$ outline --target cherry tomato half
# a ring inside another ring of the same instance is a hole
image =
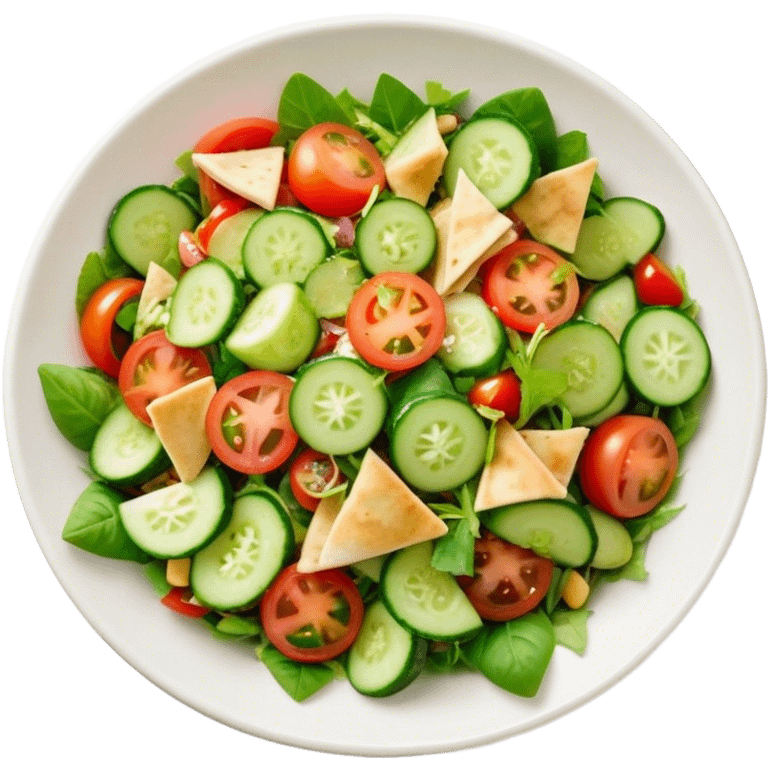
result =
[[[322,215],[334,217],[350,216],[360,211],[366,203],[374,186],[384,189],[386,181],[383,163],[375,147],[361,133],[344,125],[332,123],[322,123],[309,129],[299,137],[291,151],[288,163],[288,180],[292,191],[301,202],[311,210]]]
[[[280,127],[275,121],[257,117],[243,117],[229,120],[215,127],[202,136],[194,147],[194,153],[217,153],[266,148]],[[201,192],[212,208],[225,199],[242,199],[216,182],[201,171],[198,171]]]
[[[274,470],[287,460],[297,445],[298,437],[291,424],[288,412],[288,402],[293,380],[282,374],[269,371],[250,371],[226,382],[217,392],[211,402],[206,417],[206,431],[214,454],[227,466],[245,474],[261,474]]]
[[[506,247],[489,262],[489,266],[485,272],[482,295],[487,304],[496,312],[504,324],[519,331],[533,333],[541,322],[548,330],[567,321],[573,315],[579,299],[579,288],[575,270],[568,271],[569,263],[552,249],[531,240],[519,240]],[[553,273],[562,268],[562,272],[554,278]]]
[[[237,213],[249,207],[252,207],[252,203],[240,197],[221,200],[212,210],[210,214],[199,224],[196,230],[197,240],[201,248],[207,253],[212,235],[219,225],[225,220]]]
[[[363,284],[354,295],[347,313],[346,324],[350,341],[360,355],[372,365],[391,371],[401,371],[420,365],[437,352],[444,338],[446,327],[446,316],[443,302],[432,286],[416,275],[396,272],[379,273]]]
[[[468,400],[472,405],[481,405],[504,412],[506,419],[513,423],[518,419],[521,401],[521,387],[519,379],[512,370],[505,370],[500,373],[490,377],[476,381],[467,394]]]
[[[268,589],[260,602],[260,618],[267,638],[277,649],[290,659],[303,662],[323,662],[338,656],[352,645],[361,627],[364,611],[363,601],[354,582],[342,570],[334,569],[306,574],[297,572],[294,564],[281,571]]]
[[[142,280],[130,278],[118,278],[104,283],[94,292],[86,305],[80,324],[80,334],[86,353],[95,365],[113,378],[117,378],[120,370],[120,359],[130,343],[128,336],[115,327],[115,319],[122,306],[131,299],[140,295],[144,284]]]
[[[305,449],[298,454],[291,464],[289,472],[290,486],[297,501],[304,509],[315,512],[320,502],[319,494],[343,482],[345,478],[340,474],[337,466],[330,456],[311,449]]]
[[[634,278],[636,290],[640,301],[648,305],[665,305],[677,307],[683,302],[684,296],[683,290],[668,267],[653,254],[649,253],[641,259],[634,268]]]
[[[206,258],[206,253],[201,247],[194,232],[186,231],[182,231],[179,236],[178,245],[178,249],[180,260],[184,267],[189,268],[202,261]]]
[[[609,419],[591,432],[586,441],[579,459],[579,478],[584,495],[595,507],[620,518],[633,518],[650,512],[668,492],[678,468],[678,451],[674,438],[666,425],[657,418],[633,415],[618,415]]]
[[[139,339],[130,346],[121,363],[118,378],[118,385],[127,406],[136,417],[151,427],[151,420],[146,410],[147,405],[160,396],[171,393],[192,382],[211,375],[210,365],[204,353],[197,349],[177,347],[168,340],[163,330],[157,330]]]
[[[191,603],[188,600],[191,595],[191,591],[182,587],[173,587],[166,596],[161,599],[161,603],[172,610],[181,615],[193,618],[201,618],[210,612],[209,608]]]
[[[551,582],[554,566],[553,561],[497,537],[483,528],[481,537],[475,540],[474,563],[475,573],[473,577],[458,575],[457,580],[477,612],[482,618],[495,621],[508,621],[534,609],[546,595]]]

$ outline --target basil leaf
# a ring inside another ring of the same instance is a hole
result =
[[[568,388],[567,376],[564,372],[541,369],[527,368],[513,364],[513,367],[521,382],[521,399],[520,414],[515,426],[518,427],[524,425],[538,410],[551,403],[562,395]]]
[[[82,319],[85,308],[90,298],[97,289],[108,280],[102,259],[97,251],[88,253],[79,273],[76,291],[76,308],[78,319]]]
[[[94,482],[87,487],[75,502],[62,531],[62,538],[77,547],[94,554],[110,558],[133,561],[146,564],[154,558],[135,545],[128,535],[119,515],[118,505],[129,498],[99,482]]]
[[[241,361],[233,355],[223,343],[216,344],[217,355],[212,365],[212,373],[217,386],[220,387],[228,381],[248,371],[248,367]]]
[[[157,594],[162,597],[166,596],[170,591],[172,587],[168,582],[166,576],[166,563],[162,561],[154,560],[144,567],[144,573]]]
[[[449,532],[436,540],[431,561],[432,567],[455,575],[463,575],[472,576],[474,572],[474,538],[470,526],[470,520],[465,517],[458,520],[451,520],[447,522]]]
[[[575,610],[567,609],[556,609],[551,615],[556,643],[569,649],[581,655],[585,652],[587,643],[587,621],[594,611],[583,607]]]
[[[120,308],[115,318],[115,323],[122,329],[129,333],[132,333],[136,321],[139,299],[129,301]]]
[[[463,649],[466,659],[492,682],[505,690],[520,696],[533,697],[537,693],[555,648],[555,635],[552,623],[543,612],[527,614],[499,626],[483,628]]]
[[[278,121],[280,125],[279,137],[273,138],[273,145],[287,139],[294,139],[313,126],[325,122],[341,123],[348,126],[352,122],[345,111],[330,92],[304,73],[295,73],[288,80],[283,90],[278,107]]]
[[[223,634],[242,637],[251,637],[260,635],[261,629],[258,623],[254,618],[234,615],[230,615],[223,618],[216,623],[216,629]]]
[[[302,663],[289,659],[271,645],[267,645],[256,653],[270,672],[284,690],[297,702],[301,702],[307,699],[333,680],[335,676],[334,669],[323,663]]]
[[[556,145],[557,157],[555,169],[562,169],[586,161],[592,156],[589,147],[586,133],[578,130],[574,130],[558,136]],[[591,187],[591,194],[599,200],[605,200],[605,190],[603,182],[599,175],[595,173]]]
[[[428,105],[435,107],[437,114],[454,114],[458,108],[469,96],[470,90],[466,89],[459,92],[453,93],[447,89],[438,81],[427,81],[425,85],[426,96]]]
[[[384,73],[378,79],[372,99],[369,112],[371,119],[391,130],[401,134],[411,122],[423,115],[427,111],[427,107],[417,94],[391,75]]]
[[[361,101],[352,95],[346,87],[335,97],[338,104],[345,112],[351,122],[355,122],[357,111],[361,112],[367,115],[370,106]]]
[[[192,161],[193,150],[187,150],[178,155],[174,162],[177,168],[187,177],[192,181],[196,183],[199,182],[199,173],[197,168]]]
[[[557,136],[554,120],[546,98],[540,89],[531,87],[506,92],[490,100],[478,108],[472,118],[487,117],[511,117],[523,125],[529,132],[538,150],[543,173],[555,169],[557,161]]]
[[[90,450],[99,427],[120,398],[120,394],[115,383],[92,371],[58,364],[42,364],[38,369],[44,397],[53,421],[63,436],[76,447],[85,451]]]

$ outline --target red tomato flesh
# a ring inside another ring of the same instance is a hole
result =
[[[211,612],[207,607],[196,605],[187,601],[191,596],[191,591],[182,587],[173,587],[168,594],[161,599],[161,603],[175,612],[181,615],[193,618],[201,618]]]
[[[321,500],[318,494],[344,482],[345,478],[340,474],[337,466],[330,456],[311,449],[304,449],[293,461],[290,466],[289,477],[291,488],[296,499],[303,508],[315,512]]]
[[[521,401],[521,387],[519,379],[512,370],[505,370],[500,373],[490,377],[476,381],[468,393],[467,397],[470,404],[484,406],[504,412],[506,419],[513,423],[518,419]]]
[[[203,251],[208,252],[210,241],[213,234],[219,225],[225,220],[237,213],[253,205],[250,202],[242,198],[230,198],[223,200],[216,205],[211,212],[198,226],[196,232],[197,240]]]
[[[638,297],[642,303],[649,305],[664,305],[678,307],[682,304],[684,297],[683,290],[668,267],[653,254],[649,253],[641,259],[634,268],[634,280]]]

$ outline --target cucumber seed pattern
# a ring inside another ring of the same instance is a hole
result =
[[[405,581],[404,589],[409,598],[418,604],[421,609],[431,612],[444,613],[452,607],[456,593],[450,576],[444,572],[438,571],[428,565],[410,572]]]
[[[171,487],[159,500],[160,504],[156,507],[147,509],[143,515],[153,531],[160,531],[165,534],[179,533],[186,529],[195,517],[195,493],[187,486],[181,483]]]
[[[433,471],[438,471],[455,462],[461,452],[464,445],[464,436],[456,424],[445,421],[436,421],[429,425],[418,435],[415,446],[416,456]]]
[[[664,330],[651,335],[646,342],[643,350],[642,361],[643,365],[655,379],[672,383],[677,382],[684,374],[692,358],[689,340],[671,331]]]
[[[232,545],[223,555],[219,569],[219,573],[224,577],[236,580],[247,578],[252,574],[261,549],[258,531],[251,525],[245,525],[238,531],[232,532],[230,538]]]
[[[313,405],[313,413],[319,422],[334,431],[346,431],[353,428],[359,421],[363,414],[363,405],[361,393],[347,384],[340,382],[334,382],[323,385],[319,390]]]

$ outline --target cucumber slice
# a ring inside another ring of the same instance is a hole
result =
[[[624,525],[620,521],[608,514],[598,510],[588,505],[586,509],[590,516],[598,537],[598,544],[590,565],[595,568],[602,569],[611,569],[618,568],[626,564],[631,558],[633,551],[633,544],[629,533]]]
[[[372,275],[391,271],[411,273],[415,274],[426,268],[434,256],[437,245],[437,237],[434,224],[428,212],[419,204],[405,198],[392,198],[374,205],[366,216],[362,218],[357,226],[355,237],[355,248],[365,269]]]
[[[447,397],[438,396],[417,401],[410,407],[405,409],[392,426],[390,437],[390,458],[402,477],[415,488],[427,492],[440,492],[456,488],[471,479],[483,466],[487,446],[488,434],[482,419],[466,401],[456,396]]]
[[[506,333],[500,321],[479,295],[468,293],[460,293],[444,298],[447,323],[444,343],[436,355],[452,374],[472,376],[481,376],[498,371],[508,345]]]
[[[612,416],[619,414],[627,407],[630,398],[629,391],[625,383],[622,383],[616,395],[607,406],[596,413],[576,420],[575,423],[578,426],[594,427],[599,425]]]
[[[522,547],[530,549],[540,555],[551,559],[558,565],[576,568],[591,562],[598,546],[598,537],[590,516],[585,508],[567,500],[547,499],[504,506],[489,512],[483,522],[490,531],[505,540]]]
[[[135,417],[124,403],[120,402],[108,415],[97,432],[89,454],[89,463],[94,473],[107,482],[120,486],[139,485],[151,479],[170,467],[171,463],[155,431]]]
[[[382,601],[393,618],[408,631],[425,638],[446,641],[459,641],[467,639],[476,633],[482,626],[482,621],[470,602],[453,577],[449,573],[435,569],[431,564],[433,545],[428,541],[394,552],[386,561],[381,574],[380,593]]]
[[[295,210],[279,209],[263,215],[253,224],[243,243],[242,255],[245,272],[248,279],[258,286],[266,287],[281,283],[303,283],[314,268],[330,255],[331,247],[321,226],[313,217]]]
[[[608,406],[616,395],[623,381],[624,369],[621,352],[617,343],[605,328],[586,320],[575,320],[559,326],[541,341],[533,357],[532,366],[536,368],[563,371],[568,377],[568,388],[560,399],[575,419],[591,415]]]
[[[256,602],[292,555],[294,548],[294,537],[291,521],[278,502],[268,493],[254,491],[238,497],[234,502],[232,516],[226,528],[209,544],[193,556],[190,573],[190,582],[194,595],[202,604],[220,611],[236,611],[250,606]]]
[[[376,601],[367,607],[361,628],[347,658],[346,670],[350,684],[361,694],[376,697],[389,696],[404,689],[418,676],[425,666],[428,644],[425,639],[418,637],[402,627],[391,615],[381,601]]]
[[[358,261],[339,255],[321,263],[310,273],[305,283],[304,290],[310,305],[318,318],[337,318],[345,316],[354,294],[364,279],[364,273]]]
[[[290,420],[300,438],[315,450],[332,455],[344,455],[358,451],[370,445],[383,426],[387,408],[387,400],[382,384],[367,366],[352,358],[331,356],[314,360],[299,371],[289,399]]]
[[[251,368],[285,372],[292,371],[307,359],[314,348],[320,333],[319,324],[302,290],[293,283],[283,283],[270,286],[259,292],[246,308],[224,343],[232,354]]]
[[[224,263],[231,269],[240,280],[245,279],[242,251],[245,238],[257,219],[264,215],[265,211],[259,208],[247,208],[223,220],[215,229],[209,240],[207,252],[210,257],[215,258]]]
[[[583,317],[602,326],[608,330],[617,342],[619,342],[624,329],[629,321],[639,310],[639,305],[636,294],[633,280],[627,275],[622,275],[606,283],[597,286],[587,299],[582,309]]]
[[[198,220],[197,212],[175,191],[163,185],[145,185],[132,190],[121,199],[112,211],[107,228],[109,241],[116,253],[140,274],[146,275],[150,262],[161,263],[171,252],[176,251],[180,232],[194,230]]]
[[[605,280],[617,274],[628,264],[636,264],[645,254],[655,251],[663,236],[665,228],[664,218],[658,208],[637,198],[623,197],[605,201],[601,214],[586,218],[582,224],[574,252],[569,258],[577,267],[584,278],[591,280]]]
[[[245,297],[241,283],[229,267],[215,259],[209,258],[193,266],[181,276],[172,298],[166,335],[173,344],[183,347],[201,347],[216,342],[228,332],[237,320],[245,304]]]
[[[526,191],[539,172],[539,160],[536,147],[528,131],[511,117],[504,119],[495,117],[474,119],[462,126],[453,138],[444,167],[444,182],[449,196],[454,195],[459,169],[463,170],[479,190],[498,209],[506,208]]]
[[[188,557],[204,547],[217,536],[228,523],[232,508],[232,489],[222,469],[208,467],[196,479],[188,483],[178,483],[126,501],[119,505],[119,515],[130,537],[140,548],[160,559],[174,559]]]
[[[629,382],[641,397],[650,402],[662,406],[674,406],[690,400],[704,388],[709,376],[711,365],[711,356],[707,342],[699,326],[689,317],[679,310],[667,307],[647,307],[639,312],[628,324],[621,339],[621,346]]]

